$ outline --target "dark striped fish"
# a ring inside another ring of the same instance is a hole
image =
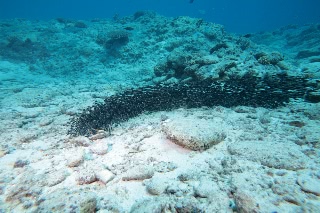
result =
[[[229,80],[223,81],[215,81],[211,80],[197,81],[185,84],[180,83],[167,85],[163,84],[130,89],[118,94],[109,97],[105,99],[104,103],[98,103],[84,110],[81,114],[77,115],[71,119],[71,127],[68,133],[73,136],[80,135],[91,135],[96,133],[99,129],[109,130],[115,125],[146,112],[151,112],[171,110],[182,107],[189,108],[196,108],[205,106],[209,107],[216,106],[232,107],[241,105],[246,106],[272,108],[282,106],[289,102],[290,98],[303,98],[307,91],[306,79],[299,77],[290,77],[286,75],[267,76],[263,78],[259,78],[249,74],[240,77],[238,76],[230,76]]]

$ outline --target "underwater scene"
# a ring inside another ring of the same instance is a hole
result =
[[[0,213],[14,212],[139,213],[297,213],[320,213],[320,12],[320,2],[313,0],[210,1],[206,0],[74,1],[0,0]]]

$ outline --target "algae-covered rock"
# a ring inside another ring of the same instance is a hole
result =
[[[96,198],[92,198],[94,197],[90,198],[87,198],[83,200],[80,204],[80,213],[92,213],[96,212],[96,207],[97,203]]]
[[[274,52],[270,53],[258,52],[260,53],[255,54],[255,58],[257,59],[260,64],[265,65],[276,65],[281,61],[284,59],[283,55],[278,52]]]
[[[58,170],[60,171],[56,171],[49,174],[46,179],[46,184],[51,187],[56,185],[64,181],[68,175],[69,175],[67,171],[63,170]]]

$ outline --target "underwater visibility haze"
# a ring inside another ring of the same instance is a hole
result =
[[[108,0],[93,0],[89,1],[85,0],[48,0],[44,1],[36,0],[31,0],[27,1],[21,0],[12,0],[10,1],[0,0],[0,19],[15,18],[40,19],[51,19],[59,17],[77,19],[110,18],[117,14],[121,17],[131,15],[135,12],[141,10],[151,10],[163,15],[172,17],[181,16],[189,16],[199,18],[203,18],[204,20],[224,25],[228,31],[232,32],[243,33],[271,30],[287,25],[294,24],[302,25],[312,23],[318,23],[320,19],[318,8],[320,7],[320,2],[317,0],[244,0],[237,1],[233,0],[196,0],[192,1],[186,0],[135,0],[137,1],[121,0],[114,1]]]
[[[130,0],[107,1],[18,0],[6,1],[0,0],[0,212],[118,212],[122,213],[159,212],[183,213],[192,212],[262,212],[320,212],[320,31],[319,0],[260,0],[219,1],[199,0]]]

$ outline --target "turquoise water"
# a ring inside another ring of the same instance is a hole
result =
[[[66,1],[60,0],[49,0],[45,1],[29,0],[31,1],[15,0],[10,1],[0,0],[0,18],[50,19],[60,17],[79,19],[104,18],[110,18],[117,14],[120,16],[125,16],[130,15],[139,10],[153,10],[163,15],[176,17],[183,15],[205,19],[207,21],[218,23],[224,25],[228,31],[232,32],[245,33],[266,30],[271,30],[289,24],[299,24],[316,23],[320,21],[320,17],[318,9],[320,5],[319,1],[315,0],[263,0],[259,1],[251,0],[243,0],[239,1],[229,0],[220,1],[202,0],[196,0],[191,4],[186,0],[177,0],[173,1],[167,0],[146,0],[128,1],[130,0],[106,1],[100,0],[84,1],[70,0]]]

